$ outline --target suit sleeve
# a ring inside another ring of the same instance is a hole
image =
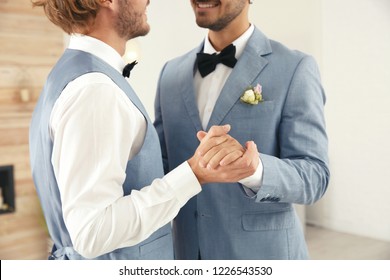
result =
[[[302,204],[312,204],[322,197],[326,190],[330,175],[328,167],[328,142],[325,127],[324,111],[325,95],[321,83],[317,65],[312,57],[305,56],[297,66],[290,84],[282,113],[280,127],[277,139],[280,149],[280,158],[264,154],[259,155],[264,166],[263,183],[256,196],[256,202],[274,201]]]
[[[162,113],[160,103],[161,100],[160,89],[161,78],[166,65],[165,65],[160,74],[155,101],[154,105],[155,113],[155,118],[154,125],[158,134],[159,139],[161,148],[162,156],[163,160],[164,172],[166,175],[169,171],[169,167],[168,163],[167,150],[165,139]]]

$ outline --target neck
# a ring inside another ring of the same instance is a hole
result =
[[[119,36],[116,30],[112,20],[112,15],[108,9],[101,9],[97,15],[95,20],[93,21],[89,30],[85,35],[93,37],[107,44],[113,48],[122,56],[124,55],[127,41],[126,39]]]
[[[127,41],[123,38],[121,38],[114,33],[106,32],[96,32],[92,31],[85,35],[87,35],[93,37],[107,44],[113,48],[122,56],[124,55]]]

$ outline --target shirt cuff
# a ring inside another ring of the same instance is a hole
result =
[[[178,200],[184,204],[191,198],[197,194],[201,191],[201,186],[198,180],[189,165],[187,160],[170,172],[164,176],[164,179],[173,190],[176,194]]]
[[[246,187],[256,192],[260,189],[262,181],[263,173],[263,165],[261,160],[259,160],[259,164],[254,174],[239,181],[239,183],[240,183]]]

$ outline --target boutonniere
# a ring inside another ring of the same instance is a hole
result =
[[[258,103],[263,101],[262,92],[262,86],[259,84],[258,84],[254,87],[251,86],[247,88],[241,96],[240,99],[242,102],[253,105],[257,105]]]

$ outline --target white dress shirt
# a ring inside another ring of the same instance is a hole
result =
[[[132,159],[141,149],[147,126],[145,118],[119,87],[107,76],[101,73],[88,73],[77,78],[68,84],[56,102],[50,117],[50,131],[53,142],[52,162],[60,192],[65,223],[69,231],[75,250],[84,256],[92,258],[119,248],[134,245],[144,240],[159,228],[168,223],[176,216],[180,208],[192,197],[201,191],[201,186],[186,161],[163,178],[154,180],[150,186],[146,186],[139,191],[133,190],[129,196],[123,196],[122,186],[126,176],[125,171],[128,160]],[[85,51],[101,58],[121,73],[125,63],[119,54],[110,46],[94,38],[81,35],[73,35],[70,39],[69,48]]]
[[[213,72],[203,78],[197,70],[194,77],[195,92],[199,113],[203,129],[206,129],[215,105],[220,94],[227,80],[233,69],[220,63]],[[242,180],[239,182],[254,191],[258,191],[261,185],[263,168],[261,161],[259,161],[259,165],[256,171],[253,175]],[[247,31],[232,43],[236,48],[236,52],[235,56],[238,60],[241,55],[248,41],[254,31],[254,25],[251,24]],[[214,48],[209,40],[208,36],[206,35],[203,52],[209,54],[218,53]]]

